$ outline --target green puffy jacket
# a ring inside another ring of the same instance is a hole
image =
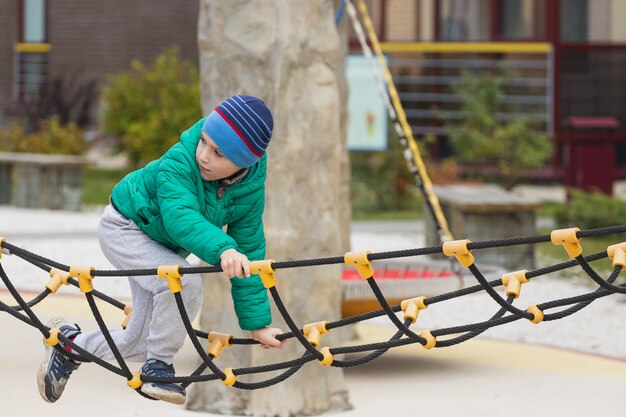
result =
[[[127,175],[112,191],[112,200],[121,213],[136,223],[138,227],[156,241],[184,256],[192,253],[212,265],[219,265],[221,253],[232,247],[252,260],[262,260],[265,256],[265,241],[262,219],[264,207],[264,184],[266,176],[266,156],[262,157],[248,172],[242,180],[218,195],[219,185],[218,181],[202,181],[195,157],[204,118],[181,135],[180,141],[169,149],[161,158],[150,163],[143,168]],[[272,323],[267,292],[257,274],[248,278],[231,278],[231,292],[240,327],[247,330],[259,329]],[[228,224],[226,234],[221,228]]]

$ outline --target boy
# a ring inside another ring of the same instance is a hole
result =
[[[267,327],[271,322],[269,302],[266,291],[258,276],[250,275],[249,260],[262,260],[266,254],[262,219],[266,170],[266,149],[272,134],[273,119],[270,111],[262,100],[249,96],[233,96],[224,101],[211,113],[182,134],[180,140],[159,159],[127,175],[112,191],[111,204],[105,208],[99,229],[100,245],[107,259],[118,269],[138,269],[180,264],[190,266],[185,259],[191,252],[212,265],[220,265],[231,281],[231,291],[240,328],[251,331],[251,336],[265,348],[283,346],[274,336],[282,333],[279,329]],[[173,296],[169,291],[166,281],[155,276],[147,277],[129,277],[133,304],[133,311],[127,330],[111,330],[111,335],[121,353],[127,360],[145,361],[140,372],[150,376],[174,376],[173,358],[184,343],[186,333]],[[38,374],[39,391],[45,401],[54,402],[60,397],[70,375],[80,365],[46,344],[46,353]],[[84,333],[61,318],[54,318],[47,325],[58,329],[77,345],[105,360],[113,360],[113,355],[101,332]],[[189,317],[194,318],[201,308],[203,288],[200,275],[187,275],[182,278],[183,289],[181,293]],[[142,392],[154,398],[178,404],[184,403],[186,392],[178,383],[144,383],[141,387]]]

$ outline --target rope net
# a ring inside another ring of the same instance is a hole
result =
[[[581,238],[626,232],[626,225],[581,231],[577,228],[556,230],[547,235],[474,242],[467,240],[450,241],[438,246],[376,253],[364,252],[349,252],[343,256],[278,262],[271,260],[251,262],[251,272],[259,274],[290,331],[278,336],[279,340],[296,339],[303,349],[301,356],[276,363],[251,367],[222,369],[215,363],[223,348],[238,345],[254,345],[259,343],[249,338],[236,338],[231,335],[194,329],[186,312],[180,292],[182,288],[181,277],[188,273],[221,273],[221,267],[198,267],[162,266],[152,269],[130,270],[102,270],[86,267],[64,265],[16,246],[0,238],[2,253],[16,256],[47,272],[51,276],[43,292],[27,302],[21,295],[4,270],[0,252],[0,278],[17,304],[13,306],[0,302],[0,310],[36,329],[60,352],[74,360],[94,363],[126,379],[129,386],[141,394],[140,387],[143,382],[181,383],[184,388],[193,383],[220,380],[226,385],[245,390],[265,388],[284,381],[309,362],[318,361],[321,365],[345,368],[364,364],[377,358],[392,348],[416,343],[427,349],[449,347],[472,339],[490,328],[521,320],[527,320],[533,323],[562,319],[581,310],[597,299],[614,294],[626,294],[626,284],[616,285],[615,281],[626,266],[626,242],[613,244],[604,251],[587,256],[582,255]],[[157,275],[167,280],[188,335],[203,363],[189,376],[155,377],[131,372],[112,339],[95,301],[98,298],[125,312],[127,321],[131,312],[129,306],[94,289],[92,281],[97,277],[144,276]],[[295,323],[280,296],[275,271],[281,269],[307,267],[342,263],[355,267],[362,279],[366,280],[381,309],[330,322],[323,321],[300,326]],[[467,268],[477,281],[476,285],[436,296],[407,298],[398,305],[390,306],[376,281],[371,261],[395,258],[422,256],[442,253],[456,259],[462,267]],[[59,332],[44,325],[33,311],[34,307],[63,285],[78,287],[84,294],[96,321],[115,357],[117,365],[104,361],[76,345]],[[563,246],[572,260],[530,271],[522,270],[504,274],[501,279],[488,281],[475,263],[472,251],[493,248],[545,242]],[[410,327],[416,323],[419,312],[431,305],[482,291],[486,292],[498,307],[496,313],[486,320],[459,326],[414,332]],[[598,287],[593,291],[573,297],[546,301],[522,309],[514,305],[522,286],[534,278],[578,266]],[[320,348],[322,335],[338,328],[385,315],[398,330],[389,340],[374,343]],[[605,258],[612,259],[612,271],[604,280],[590,264]],[[281,370],[278,375],[259,382],[249,383],[236,380],[241,375],[266,373]],[[341,360],[334,355],[363,353],[357,359]],[[208,339],[209,347],[206,352],[201,343],[202,339]],[[504,296],[496,289],[504,286]],[[397,315],[401,310],[404,314],[401,320]],[[74,351],[69,351],[61,346],[68,346]],[[560,309],[548,314],[551,309]]]

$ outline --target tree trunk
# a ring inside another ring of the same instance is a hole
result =
[[[268,149],[268,175],[264,218],[268,252],[266,257],[279,261],[341,255],[349,248],[349,162],[345,144],[346,90],[344,63],[346,50],[334,22],[335,3],[331,0],[318,1],[302,0],[238,0],[220,1],[200,0],[199,38],[203,107],[207,113],[228,96],[238,93],[260,96],[268,105],[274,114],[274,133]],[[253,391],[245,391],[226,387],[218,381],[191,385],[187,408],[217,413],[268,416],[310,415],[350,409],[342,369],[323,366],[315,361],[305,365],[289,379],[272,387]],[[340,317],[341,289],[341,266],[277,270],[277,289],[298,327],[322,320],[334,321]],[[249,337],[249,333],[239,330],[229,294],[229,282],[214,274],[205,276],[205,302],[201,314],[201,328],[234,334],[238,337]],[[237,368],[273,363],[298,358],[305,349],[292,337],[282,350],[264,350],[257,346],[237,346],[225,350],[216,362],[222,369],[227,366]],[[341,341],[341,332],[334,331],[322,336],[321,346],[338,346]],[[239,381],[260,381],[274,377],[276,372],[239,377]],[[289,331],[277,310],[273,307],[274,326]]]

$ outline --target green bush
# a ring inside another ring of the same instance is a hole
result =
[[[49,154],[66,154],[79,155],[84,153],[87,149],[88,145],[83,132],[75,123],[71,123],[64,125],[60,122],[58,116],[54,116],[47,119],[40,120],[38,126],[38,130],[32,133],[27,133],[22,124],[18,123],[13,123],[9,129],[4,131],[0,131],[0,151],[15,152],[44,153]]]
[[[157,57],[151,65],[147,66],[136,60],[132,62],[130,71],[111,76],[103,92],[105,107],[102,123],[103,130],[121,138],[121,149],[127,153],[130,163],[134,166],[139,166],[159,157],[170,147],[177,142],[181,132],[202,116],[198,70],[196,66],[180,60],[178,48],[172,47]]]
[[[571,197],[568,203],[558,205],[552,208],[554,218],[559,227],[577,227],[584,229],[598,228],[615,225],[626,225],[626,201],[597,192],[593,193],[587,193],[580,190],[573,189],[569,191]]]
[[[510,189],[517,183],[523,170],[541,167],[551,154],[551,143],[547,135],[541,131],[533,121],[527,118],[506,122],[497,119],[498,112],[502,111],[502,100],[505,86],[513,75],[504,71],[500,73],[474,75],[467,71],[462,72],[462,81],[454,90],[461,100],[461,112],[464,119],[459,123],[445,122],[445,129],[458,161],[479,164],[489,164],[498,167],[503,187]]]
[[[372,152],[354,151],[350,152],[351,170],[352,179],[351,188],[352,209],[354,218],[383,218],[387,216],[400,216],[404,218],[419,218],[422,214],[421,198],[415,186],[415,180],[409,171],[401,150],[398,138],[390,122],[389,127],[389,146],[386,151],[378,152]]]

